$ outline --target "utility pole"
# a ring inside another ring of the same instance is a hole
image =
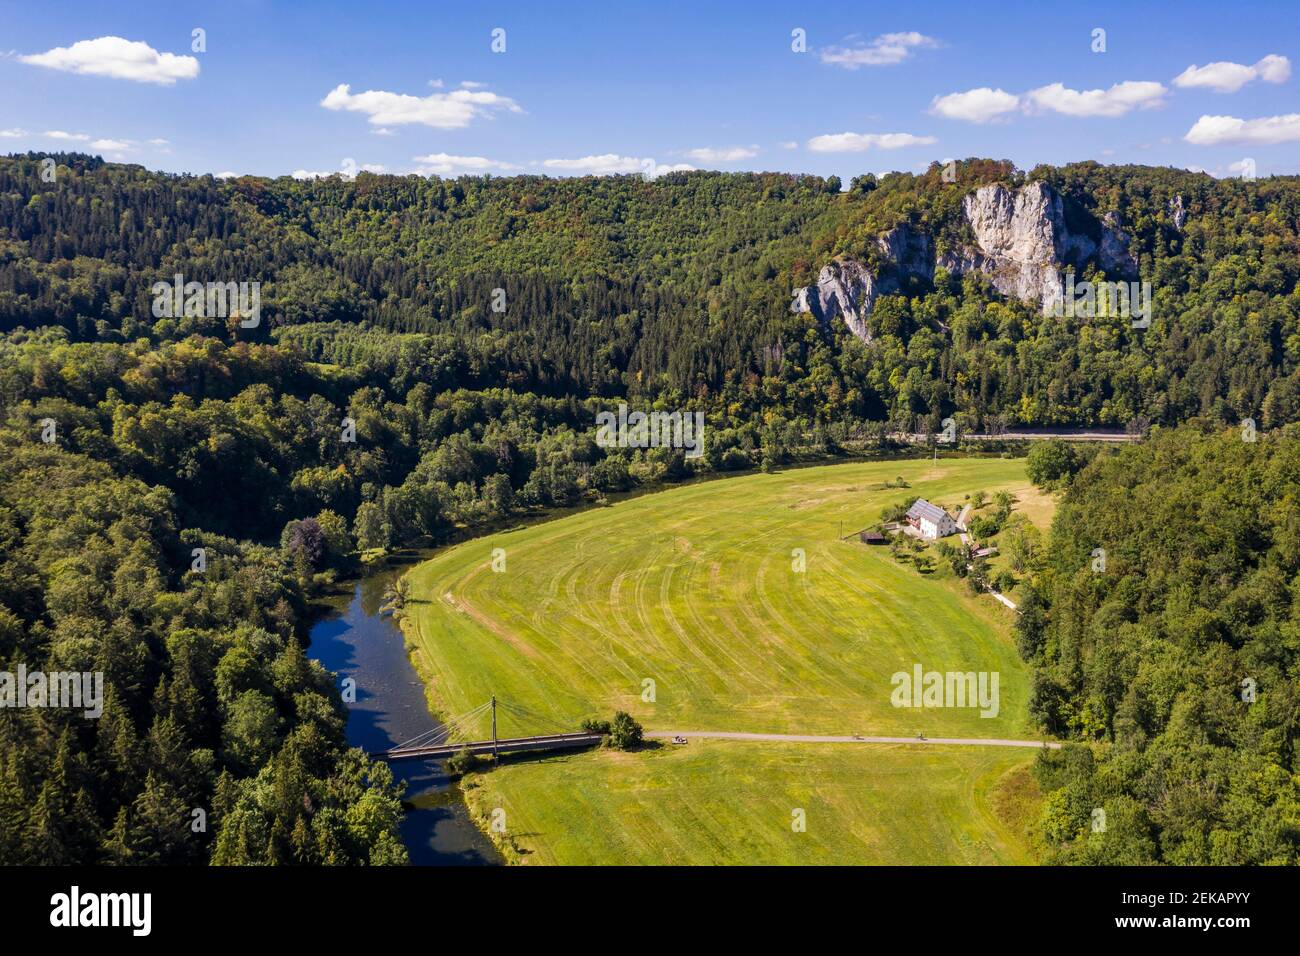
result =
[[[495,695],[491,696],[492,720],[493,763],[498,763],[497,726],[497,712]]]

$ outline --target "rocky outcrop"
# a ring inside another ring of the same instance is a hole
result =
[[[841,257],[822,268],[815,285],[796,289],[791,307],[794,312],[810,313],[820,322],[828,322],[837,316],[841,316],[854,335],[866,342],[872,340],[865,321],[880,291],[879,285],[869,270],[857,260]]]
[[[1097,251],[1098,263],[1105,272],[1130,277],[1137,273],[1137,262],[1128,249],[1130,239],[1123,230],[1122,218],[1118,212],[1108,212],[1103,220],[1102,236]]]
[[[879,295],[897,291],[908,276],[920,276],[928,281],[933,278],[934,260],[930,236],[904,223],[876,239],[884,260],[878,277],[864,264],[850,257],[838,257],[822,269],[815,285],[794,289],[791,311],[811,314],[822,323],[840,316],[855,336],[867,342],[872,341],[867,319]]]
[[[999,293],[1048,307],[1062,295],[1062,270],[1078,269],[1095,260],[1105,272],[1129,276],[1137,271],[1119,215],[1110,212],[1101,223],[1091,219],[1087,231],[1074,231],[1068,226],[1064,200],[1048,185],[1035,181],[1014,192],[999,184],[981,187],[963,200],[963,215],[977,243],[935,256],[929,235],[905,223],[876,239],[883,258],[878,276],[856,259],[841,257],[823,268],[815,285],[794,290],[791,311],[811,313],[823,323],[841,315],[855,336],[870,342],[867,320],[877,296],[897,290],[909,276],[931,280],[937,265],[955,274],[982,272]]]
[[[1034,182],[1014,193],[999,184],[982,187],[964,199],[963,213],[974,234],[978,249],[963,249],[941,257],[939,264],[952,272],[963,273],[975,270],[986,274],[995,289],[1005,295],[1048,306],[1062,295],[1061,269],[1080,268],[1094,258],[1104,271],[1128,275],[1135,271],[1136,263],[1128,253],[1128,237],[1123,233],[1118,216],[1110,213],[1099,226],[1097,241],[1085,232],[1072,232],[1067,225],[1063,199],[1045,183]]]
[[[934,258],[931,239],[927,233],[908,224],[902,224],[877,239],[877,245],[884,255],[887,265],[901,278],[916,276],[922,277],[928,281],[933,278]]]
[[[1170,199],[1167,207],[1169,215],[1175,230],[1181,233],[1185,224],[1187,217],[1187,212],[1184,206],[1184,201],[1182,195],[1176,195]]]

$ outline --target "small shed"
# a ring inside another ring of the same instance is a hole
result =
[[[887,543],[887,539],[881,532],[865,530],[860,533],[860,541],[865,544],[872,545],[882,545]]]

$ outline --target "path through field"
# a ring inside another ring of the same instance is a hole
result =
[[[695,739],[751,740],[758,741],[810,743],[957,745],[1059,749],[1060,743],[1037,740],[1021,740],[998,738],[972,738],[857,736],[780,734],[715,731],[645,731],[643,736],[653,739],[672,739],[678,737],[688,740]]]

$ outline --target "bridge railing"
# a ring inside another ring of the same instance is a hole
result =
[[[467,741],[449,741],[433,744],[399,747],[379,752],[372,756],[382,759],[396,759],[454,753],[462,749],[477,750],[495,749],[501,751],[524,749],[537,749],[550,745],[561,746],[595,744],[601,742],[603,735],[585,732],[540,735],[492,740]]]

